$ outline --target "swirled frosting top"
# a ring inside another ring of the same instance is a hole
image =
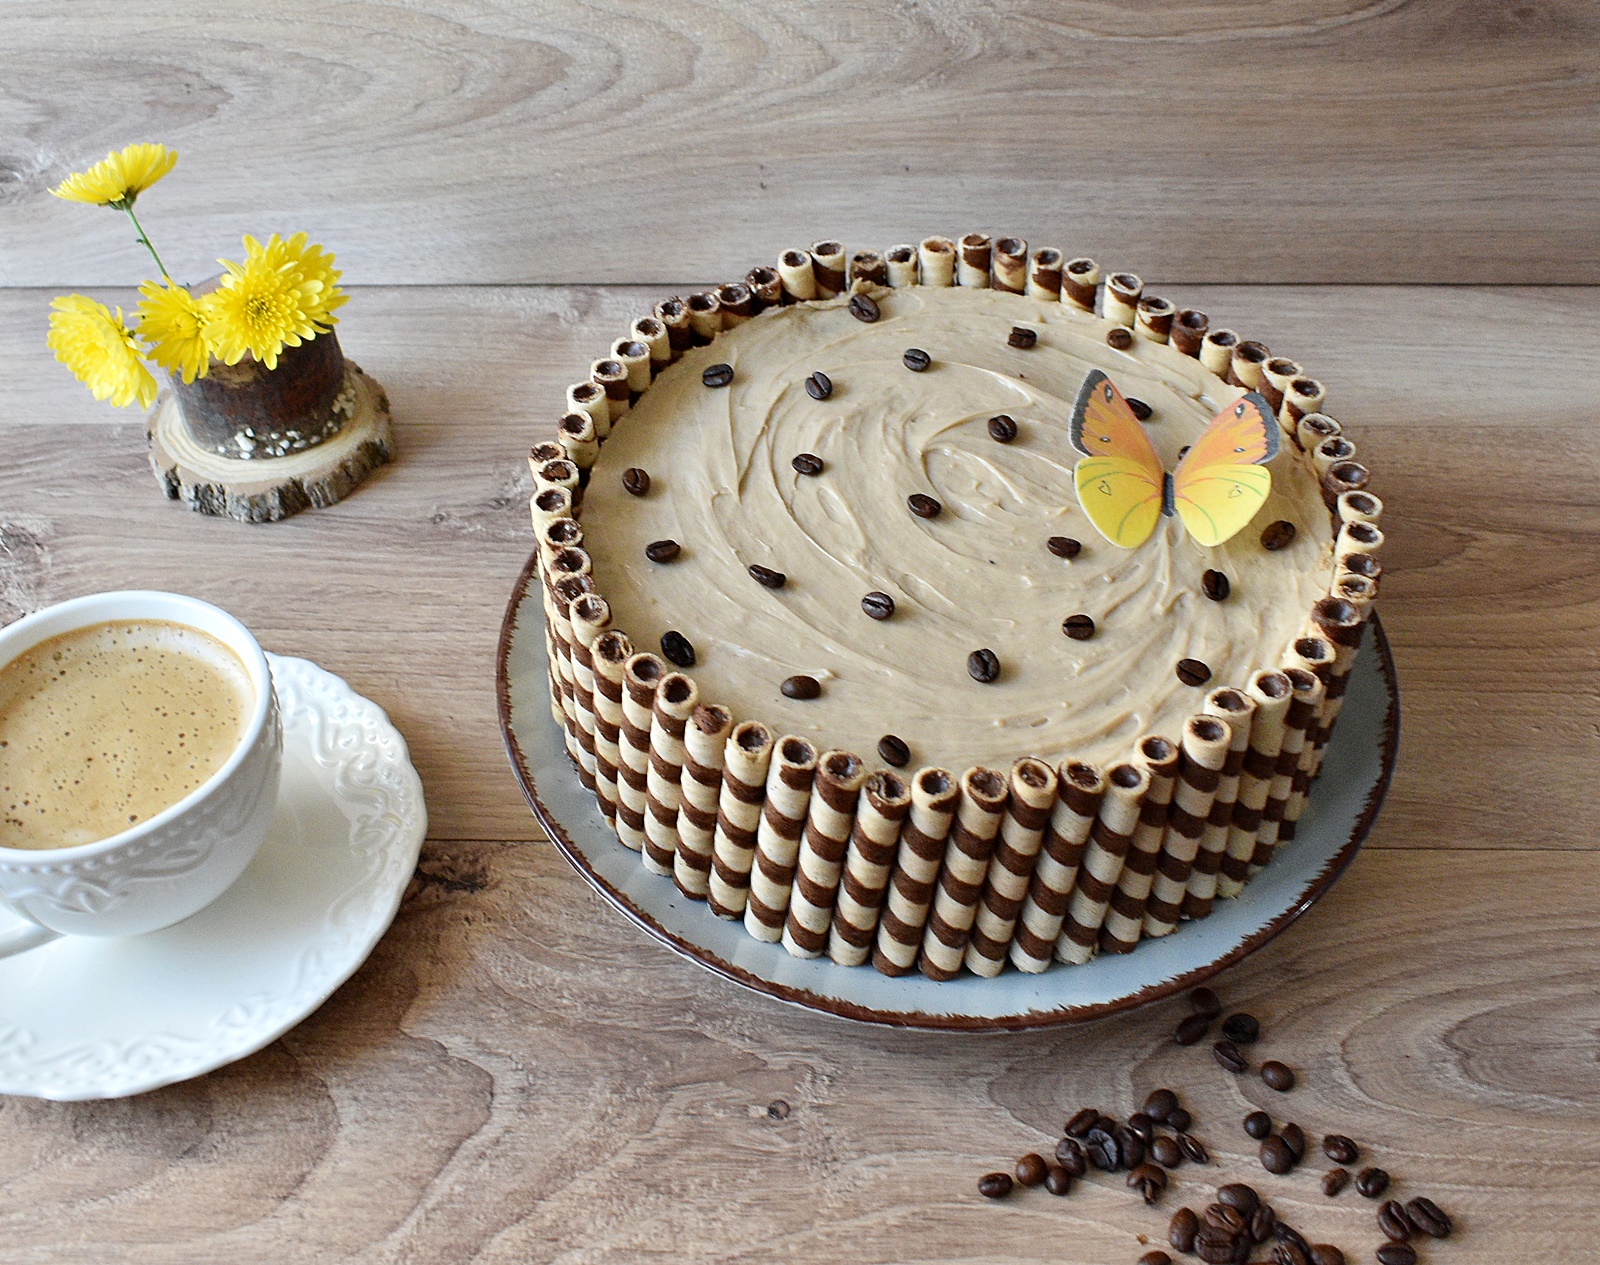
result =
[[[693,644],[702,699],[774,728],[875,760],[879,738],[892,732],[909,744],[912,765],[1008,767],[1020,755],[1110,763],[1129,756],[1138,738],[1153,731],[1176,738],[1211,686],[1245,684],[1254,669],[1276,666],[1332,577],[1332,531],[1311,461],[1289,441],[1272,464],[1273,493],[1254,523],[1219,548],[1200,547],[1169,517],[1139,549],[1123,550],[1100,538],[1076,502],[1067,422],[1084,373],[1097,367],[1153,410],[1145,429],[1170,469],[1218,409],[1243,394],[1172,348],[1140,340],[1124,353],[1105,344],[1109,323],[1068,306],[985,289],[873,289],[882,319],[865,325],[836,300],[769,310],[683,355],[616,424],[594,467],[581,512],[596,585],[637,649],[658,650],[662,633],[676,629]],[[1290,547],[1271,553],[1261,545],[1261,528],[1281,518],[1298,528]],[[985,684],[968,675],[968,653],[991,648],[1002,670]],[[894,598],[894,616],[879,622],[863,613],[861,597],[877,589]],[[1175,667],[1184,658],[1200,659],[1213,674],[1205,689],[1182,683]],[[1232,594],[1219,603],[1203,595],[1202,574],[1213,567],[1228,576]],[[821,683],[816,699],[785,698],[779,685],[795,674]],[[680,542],[680,556],[661,565],[646,560],[645,545],[661,538]],[[631,466],[650,474],[648,496],[626,494],[620,475]],[[1086,613],[1097,627],[1091,640],[1068,639],[1062,621]],[[986,424],[1002,412],[1018,424],[1014,442],[996,442]],[[906,507],[913,492],[937,498],[943,512],[925,520]],[[701,371],[721,361],[734,368],[729,387],[704,386]],[[1069,561],[1047,550],[1054,535],[1080,540],[1082,551]],[[829,399],[810,398],[804,380],[818,370],[833,381]],[[766,588],[748,574],[753,563],[785,574],[783,588]],[[1039,334],[1032,349],[1011,348],[1007,335],[1018,324]],[[806,477],[790,464],[802,452],[822,458],[822,473]],[[909,347],[927,351],[932,366],[912,373],[901,359]]]

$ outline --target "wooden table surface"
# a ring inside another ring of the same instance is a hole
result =
[[[989,1038],[882,1031],[800,1011],[745,992],[675,957],[603,905],[539,836],[511,777],[494,720],[492,657],[505,598],[530,546],[524,452],[556,412],[562,389],[656,294],[628,287],[357,289],[340,340],[392,395],[400,459],[345,504],[270,527],[203,519],[157,497],[138,416],[95,405],[43,348],[49,291],[0,292],[0,621],[80,593],[133,585],[181,590],[232,608],[272,651],[310,656],[383,705],[408,739],[428,794],[432,834],[396,924],[364,968],[315,1015],[259,1054],[198,1080],[125,1101],[69,1105],[0,1098],[0,1261],[13,1265],[244,1261],[487,1262],[767,1261],[1134,1262],[1180,1201],[1201,1206],[1218,1180],[1253,1179],[1297,1225],[1371,1260],[1374,1206],[1350,1193],[1324,1200],[1311,1173],[1266,1178],[1237,1123],[1251,1103],[1360,1141],[1405,1197],[1426,1192],[1456,1215],[1457,1237],[1423,1249],[1427,1263],[1600,1260],[1600,866],[1594,787],[1600,767],[1600,434],[1593,387],[1600,290],[1178,287],[1161,290],[1299,359],[1331,385],[1330,408],[1355,436],[1388,508],[1383,611],[1403,686],[1402,756],[1387,806],[1366,848],[1334,891],[1285,935],[1217,981],[1226,1002],[1260,1014],[1270,1035],[1258,1051],[1299,1068],[1300,1085],[1287,1100],[1167,1041],[1180,1001],[1074,1029]],[[975,1195],[976,1176],[1055,1142],[1066,1114],[1086,1102],[1125,1113],[1160,1083],[1188,1096],[1217,1165],[1180,1170],[1162,1211],[1146,1210],[1117,1180],[1092,1182],[1062,1201],[1034,1191],[995,1207]]]

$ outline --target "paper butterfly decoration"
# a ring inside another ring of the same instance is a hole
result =
[[[1079,502],[1095,527],[1114,545],[1134,549],[1150,537],[1161,515],[1178,515],[1194,539],[1206,547],[1221,544],[1246,526],[1265,503],[1273,481],[1264,465],[1279,453],[1280,428],[1268,402],[1259,393],[1249,393],[1217,414],[1184,456],[1174,473],[1168,473],[1126,400],[1103,371],[1092,370],[1078,391],[1070,426],[1070,444],[1083,456],[1074,469]]]

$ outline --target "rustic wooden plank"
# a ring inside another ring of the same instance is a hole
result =
[[[431,844],[396,926],[360,973],[312,1018],[261,1053],[221,1072],[129,1101],[70,1105],[0,1099],[0,1224],[8,1265],[208,1265],[221,1260],[496,1262],[615,1261],[1111,1262],[1131,1265],[1178,1205],[1203,1207],[1220,1181],[1248,1179],[1310,1237],[1344,1245],[1352,1263],[1372,1260],[1375,1205],[1348,1191],[1334,1201],[1320,1195],[1321,1155],[1287,1178],[1264,1175],[1238,1122],[1256,1104],[1319,1135],[1343,1131],[1393,1175],[1398,1198],[1428,1194],[1456,1217],[1452,1241],[1425,1248],[1427,1260],[1475,1263],[1588,1259],[1600,1222],[1592,1186],[1600,1152],[1600,1072],[1592,1055],[1600,952],[1600,857],[1569,853],[1369,852],[1302,923],[1217,982],[1225,1001],[1261,1016],[1266,1036],[1251,1054],[1294,1065],[1300,1085],[1286,1097],[1220,1071],[1205,1048],[1170,1044],[1180,999],[1078,1029],[990,1039],[884,1031],[819,1017],[742,991],[678,959],[598,903],[549,848]],[[1031,1190],[996,1208],[976,1196],[975,1177],[1055,1142],[1067,1114],[1088,1102],[1125,1114],[1160,1084],[1183,1094],[1215,1163],[1181,1168],[1163,1205],[1146,1210],[1118,1176],[1092,1178],[1064,1200]]]
[[[853,5],[834,0],[509,5],[476,0],[425,0],[405,5],[299,0],[229,10],[224,30],[204,0],[133,6],[105,0],[13,0],[0,52],[0,284],[126,284],[141,262],[114,217],[58,204],[45,191],[69,171],[132,139],[163,139],[184,154],[176,175],[146,199],[146,223],[180,276],[203,278],[245,233],[303,228],[331,246],[359,283],[670,282],[737,275],[783,248],[831,236],[874,248],[933,232],[1012,232],[1154,277],[1193,281],[1600,282],[1600,138],[1593,124],[1600,16],[1585,0],[1286,0],[1130,5],[1091,0]]]

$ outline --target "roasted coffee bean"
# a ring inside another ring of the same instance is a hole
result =
[[[1207,683],[1211,678],[1211,669],[1202,661],[1191,658],[1186,658],[1179,661],[1176,668],[1176,673],[1180,681],[1186,685],[1198,687]]]
[[[1074,538],[1058,536],[1052,536],[1047,541],[1047,547],[1052,554],[1065,559],[1075,558],[1080,552],[1082,547],[1080,542]]]
[[[1172,1259],[1168,1253],[1158,1249],[1154,1249],[1145,1253],[1139,1258],[1138,1265],[1172,1265]]]
[[[1071,639],[1081,641],[1091,639],[1096,631],[1095,621],[1089,615],[1080,613],[1069,616],[1064,621],[1062,626],[1064,634]]]
[[[1272,1130],[1272,1124],[1271,1117],[1265,1111],[1254,1111],[1245,1117],[1243,1123],[1244,1130],[1252,1139],[1261,1140],[1268,1136]]]
[[[1259,1040],[1260,1030],[1259,1020],[1247,1013],[1241,1012],[1229,1016],[1223,1023],[1222,1032],[1227,1039],[1240,1046],[1252,1044]]]
[[[1362,1170],[1355,1179],[1355,1187],[1358,1193],[1367,1198],[1372,1199],[1380,1198],[1386,1191],[1390,1183],[1390,1176],[1385,1170],[1375,1167],[1369,1167]]]
[[[1340,1165],[1350,1164],[1358,1158],[1359,1151],[1355,1142],[1346,1135],[1329,1134],[1324,1137],[1322,1147],[1324,1154],[1331,1160]]]
[[[1017,1183],[1025,1187],[1033,1187],[1042,1183],[1047,1175],[1048,1167],[1044,1158],[1036,1153],[1028,1153],[1017,1160],[1013,1170]]]
[[[1002,414],[990,418],[987,424],[988,435],[995,441],[1007,445],[1016,439],[1018,432],[1017,422],[1008,415]]]
[[[1197,1233],[1194,1246],[1195,1254],[1208,1265],[1227,1265],[1234,1260],[1240,1237],[1226,1230],[1207,1224],[1200,1227]]]
[[[1144,1114],[1157,1124],[1165,1123],[1170,1112],[1179,1106],[1179,1100],[1174,1092],[1166,1088],[1158,1088],[1148,1095],[1143,1107]]]
[[[785,574],[768,567],[758,564],[751,564],[748,569],[752,578],[765,587],[776,589],[784,587],[787,578]]]
[[[1120,1165],[1126,1169],[1133,1169],[1144,1163],[1148,1149],[1145,1142],[1135,1131],[1125,1124],[1118,1124],[1112,1134],[1118,1141]]]
[[[1064,1137],[1056,1146],[1055,1155],[1058,1162],[1072,1177],[1082,1177],[1087,1170],[1087,1160],[1082,1145],[1073,1137]]]
[[[1091,1166],[1101,1171],[1108,1172],[1116,1171],[1119,1163],[1119,1150],[1115,1137],[1110,1133],[1096,1125],[1085,1138],[1085,1148],[1087,1157]]]
[[[687,668],[695,666],[696,658],[694,647],[683,634],[674,630],[670,630],[661,635],[660,644],[663,655],[676,666]]]
[[[1049,1165],[1044,1182],[1045,1189],[1053,1195],[1062,1196],[1069,1193],[1073,1180],[1073,1176],[1067,1169],[1060,1165]]]
[[[991,649],[983,648],[970,652],[967,658],[967,670],[973,679],[981,683],[990,683],[998,678],[1001,669],[999,659]]]
[[[1260,1162],[1268,1172],[1278,1175],[1288,1174],[1295,1166],[1295,1159],[1292,1151],[1279,1135],[1274,1134],[1261,1141],[1259,1152]]]
[[[1107,345],[1116,350],[1127,350],[1133,345],[1133,335],[1126,327],[1116,326],[1107,333],[1105,339]]]
[[[823,461],[814,454],[802,453],[794,457],[791,462],[792,468],[801,475],[812,476],[820,474],[824,467]]]
[[[878,305],[869,295],[858,293],[852,295],[848,302],[848,309],[853,317],[864,323],[874,323],[880,318],[880,310]]]
[[[1165,1193],[1166,1187],[1149,1181],[1139,1183],[1138,1188],[1144,1203],[1148,1206],[1153,1206],[1159,1202]]]
[[[640,467],[630,467],[623,472],[621,479],[624,490],[635,497],[642,497],[648,494],[651,482],[649,474]]]
[[[908,746],[901,738],[892,734],[886,734],[879,740],[877,748],[880,758],[887,764],[896,768],[904,768],[910,761],[910,752]]]
[[[1347,1170],[1341,1167],[1337,1167],[1328,1171],[1322,1178],[1321,1187],[1325,1197],[1336,1197],[1349,1184],[1350,1176]]]
[[[1214,1043],[1213,1051],[1216,1062],[1227,1071],[1237,1074],[1247,1071],[1249,1067],[1248,1061],[1233,1042],[1224,1040]]]
[[[1307,1148],[1307,1141],[1302,1129],[1296,1123],[1288,1123],[1280,1130],[1280,1135],[1293,1154],[1297,1164],[1303,1159]]]
[[[912,513],[921,518],[930,519],[938,516],[942,511],[942,504],[934,498],[920,493],[909,495],[907,503]]]
[[[1181,1046],[1193,1045],[1202,1039],[1208,1032],[1211,1021],[1204,1015],[1196,1013],[1187,1016],[1179,1022],[1174,1033],[1174,1041]]]
[[[1221,1013],[1222,1008],[1220,1000],[1214,990],[1205,986],[1200,986],[1191,990],[1188,995],[1189,1004],[1192,1011],[1209,1019],[1214,1018]]]
[[[981,1195],[987,1198],[996,1199],[1002,1198],[1010,1194],[1013,1188],[1013,1180],[1010,1174],[1003,1172],[992,1172],[981,1177],[978,1182],[978,1190]]]
[[[1175,1135],[1176,1140],[1187,1158],[1192,1162],[1198,1164],[1207,1164],[1209,1160],[1209,1155],[1204,1146],[1188,1132],[1180,1132]]]
[[[1262,1203],[1250,1214],[1250,1236],[1255,1243],[1264,1243],[1271,1237],[1276,1224],[1275,1210],[1269,1205]]]
[[[1181,1253],[1189,1254],[1193,1252],[1195,1239],[1199,1226],[1199,1219],[1189,1207],[1182,1207],[1174,1213],[1169,1223],[1168,1242]]]
[[[1148,421],[1153,411],[1150,405],[1135,397],[1125,397],[1128,406],[1138,421]]]
[[[814,678],[807,675],[794,675],[784,680],[779,688],[785,697],[798,700],[810,700],[819,697],[821,693],[820,683]]]
[[[1180,1106],[1169,1112],[1166,1124],[1178,1134],[1188,1131],[1193,1121],[1192,1116],[1186,1109]]]
[[[1376,1249],[1375,1256],[1380,1265],[1417,1265],[1417,1253],[1409,1244],[1395,1243],[1385,1243]]]
[[[1208,599],[1219,602],[1226,600],[1229,596],[1231,591],[1231,585],[1227,576],[1219,570],[1209,569],[1202,574],[1202,588],[1205,595]]]
[[[1310,1259],[1311,1265],[1346,1265],[1346,1257],[1342,1250],[1332,1244],[1317,1244],[1311,1246]]]
[[[1263,1082],[1270,1088],[1279,1092],[1286,1092],[1292,1089],[1296,1082],[1295,1072],[1280,1061],[1270,1060],[1261,1064],[1260,1073]]]
[[[1181,1146],[1172,1138],[1162,1135],[1154,1138],[1150,1144],[1150,1153],[1156,1162],[1168,1168],[1173,1168],[1182,1163],[1184,1157]]]
[[[1068,1121],[1064,1128],[1064,1133],[1073,1138],[1084,1138],[1090,1130],[1094,1128],[1100,1114],[1097,1109],[1086,1107],[1076,1112]]]
[[[1381,1205],[1377,1214],[1377,1223],[1381,1232],[1392,1242],[1406,1242],[1412,1236],[1412,1226],[1406,1214],[1405,1208],[1398,1201],[1388,1200]]]
[[[1145,1182],[1152,1182],[1158,1184],[1163,1189],[1167,1186],[1168,1178],[1165,1170],[1153,1164],[1144,1161],[1129,1171],[1126,1181],[1129,1188],[1134,1188]]]
[[[720,388],[728,386],[734,378],[734,372],[731,366],[725,363],[719,363],[707,367],[702,374],[702,380],[704,385],[711,388]]]
[[[1203,1219],[1209,1225],[1226,1230],[1234,1234],[1245,1233],[1248,1227],[1248,1219],[1237,1209],[1223,1203],[1212,1203],[1205,1211]]]
[[[1217,1194],[1218,1201],[1223,1205],[1234,1208],[1246,1217],[1250,1216],[1260,1204],[1260,1198],[1254,1188],[1244,1183],[1229,1183],[1219,1188]]]
[[[1297,1244],[1286,1242],[1280,1242],[1274,1246],[1272,1258],[1274,1265],[1309,1265],[1310,1259],[1308,1253],[1302,1250]]]
[[[885,620],[891,617],[895,611],[895,603],[891,596],[880,591],[872,591],[865,595],[861,601],[862,610],[870,617],[876,620]]]
[[[1424,1197],[1415,1197],[1405,1205],[1405,1212],[1410,1223],[1418,1232],[1437,1239],[1443,1239],[1449,1236],[1453,1227],[1450,1217],[1432,1201]]]
[[[1269,551],[1282,550],[1292,543],[1296,535],[1296,529],[1294,524],[1285,520],[1279,520],[1268,525],[1262,532],[1260,537],[1262,546]]]
[[[1036,331],[1019,326],[1014,326],[1010,332],[1007,342],[1011,347],[1021,349],[1031,349],[1036,345],[1038,336]]]
[[[825,400],[830,397],[834,388],[830,378],[825,374],[819,371],[813,373],[806,378],[804,383],[807,394],[813,399],[819,401]]]
[[[1139,1137],[1148,1147],[1155,1135],[1153,1119],[1145,1112],[1136,1112],[1127,1117],[1127,1127]]]
[[[902,358],[906,368],[914,372],[924,372],[931,364],[931,358],[927,352],[919,348],[910,348],[905,351]]]
[[[645,556],[651,561],[657,563],[664,563],[669,562],[678,557],[681,551],[681,547],[676,541],[669,539],[664,539],[651,542],[645,547]]]

